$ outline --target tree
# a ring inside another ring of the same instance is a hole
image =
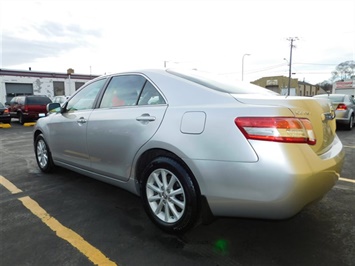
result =
[[[346,61],[342,63],[340,63],[332,73],[331,81],[334,82],[340,80],[346,80],[351,79],[355,80],[355,61],[351,60],[350,61]]]
[[[328,94],[332,92],[332,86],[333,86],[331,82],[328,81],[330,80],[326,80],[322,82],[317,84],[317,88],[319,88],[319,87],[323,89],[324,91],[328,93]]]

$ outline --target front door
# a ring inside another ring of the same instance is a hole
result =
[[[53,114],[54,117],[49,125],[51,127],[49,131],[51,133],[50,138],[50,145],[53,158],[55,160],[78,167],[87,169],[90,165],[90,161],[87,149],[87,143],[86,136],[87,126],[90,115],[93,111],[93,106],[99,92],[107,79],[100,79],[89,84],[77,93],[66,105],[62,113]]]

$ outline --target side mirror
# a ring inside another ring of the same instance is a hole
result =
[[[49,103],[48,105],[47,103],[46,109],[48,113],[59,112],[60,112],[61,108],[61,105],[58,103]]]

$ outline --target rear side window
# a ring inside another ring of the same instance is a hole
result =
[[[136,105],[141,91],[143,87],[147,80],[142,76],[138,75],[120,75],[112,78],[105,92],[101,103],[99,108],[107,108],[123,106]]]
[[[154,86],[148,81],[147,81],[142,92],[139,100],[138,105],[151,105],[164,104],[166,103],[162,96]]]
[[[51,102],[51,100],[47,97],[27,97],[26,102],[27,105],[45,105]]]

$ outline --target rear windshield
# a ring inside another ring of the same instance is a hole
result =
[[[314,97],[319,98],[326,98],[330,99],[331,102],[343,102],[344,100],[344,96],[340,95],[329,95],[329,96],[326,94],[322,95],[318,95]]]
[[[205,74],[197,71],[177,71],[168,69],[167,72],[198,84],[218,91],[227,93],[236,94],[251,94],[274,95],[280,95],[277,93],[272,91],[256,85],[244,82],[234,82],[227,80],[209,73]]]
[[[51,101],[48,97],[27,97],[27,101],[26,99],[27,104],[30,104],[34,105],[36,104],[41,105],[45,105],[52,102]]]

